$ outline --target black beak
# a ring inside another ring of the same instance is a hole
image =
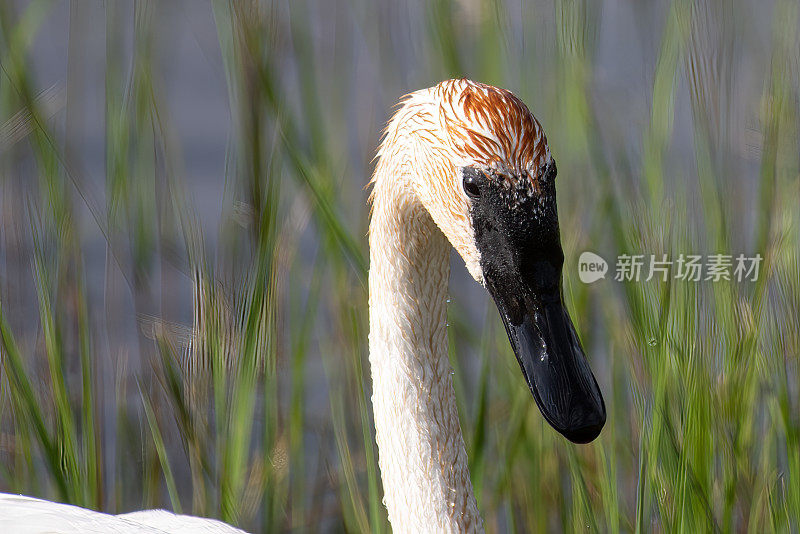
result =
[[[565,308],[559,291],[543,298],[526,299],[521,316],[513,319],[504,311],[501,300],[495,298],[501,313],[510,342],[533,396],[545,419],[560,433],[574,443],[589,443],[598,436],[606,421],[606,412],[602,394],[587,362],[570,318]]]
[[[551,159],[534,180],[527,176],[514,176],[510,182],[501,176],[489,179],[482,170],[468,166],[462,170],[465,191],[471,200],[471,216],[485,284],[498,306],[511,344],[530,389],[545,419],[560,433],[573,442],[588,443],[598,436],[606,421],[606,411],[601,392],[586,360],[575,330],[563,303],[561,285],[564,255],[560,245],[554,182],[556,172],[555,164]]]

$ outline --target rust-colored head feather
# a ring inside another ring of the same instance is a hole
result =
[[[516,176],[528,174],[536,176],[541,165],[546,164],[550,157],[546,138],[540,125],[523,102],[509,91],[484,84],[462,79],[443,82],[433,90],[441,98],[440,111],[441,120],[455,150],[465,157],[488,166],[505,168]]]
[[[405,95],[401,100],[399,107],[387,125],[377,157],[398,149],[404,137],[415,134],[432,143],[437,152],[448,152],[451,158],[479,164],[517,176],[528,176],[535,178],[551,158],[546,136],[540,124],[521,100],[508,90],[465,79],[453,79],[444,81],[433,87]]]

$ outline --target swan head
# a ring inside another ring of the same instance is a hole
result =
[[[508,91],[466,80],[450,80],[410,95],[398,114],[404,127],[388,131],[386,136],[401,135],[410,143],[414,168],[411,178],[414,193],[464,260],[472,276],[488,290],[498,307],[511,345],[534,398],[546,420],[560,433],[575,443],[588,443],[598,436],[607,418],[604,402],[563,301],[562,288],[563,253],[560,241],[555,184],[557,169],[541,126],[522,101]]]

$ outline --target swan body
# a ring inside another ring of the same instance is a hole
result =
[[[243,531],[217,520],[174,514],[164,510],[146,510],[116,516],[93,511],[75,506],[47,501],[21,495],[0,494],[0,531],[4,534],[141,534],[243,534]]]
[[[542,128],[524,104],[508,91],[463,79],[449,80],[406,96],[387,127],[378,154],[371,194],[369,297],[370,319],[369,349],[373,391],[372,400],[385,504],[394,532],[479,532],[484,530],[469,476],[467,455],[457,412],[447,348],[446,310],[450,244],[459,252],[472,276],[490,291],[496,302],[524,376],[545,418],[560,432],[575,442],[588,442],[596,437],[605,420],[605,407],[561,298],[561,267],[563,263],[555,204],[555,166]]]

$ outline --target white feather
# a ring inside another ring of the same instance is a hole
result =
[[[93,511],[75,506],[53,502],[21,495],[0,494],[0,533],[7,534],[129,534],[184,534],[194,533],[241,534],[245,532],[217,520],[175,514],[164,510],[154,510],[140,511],[116,516]]]

